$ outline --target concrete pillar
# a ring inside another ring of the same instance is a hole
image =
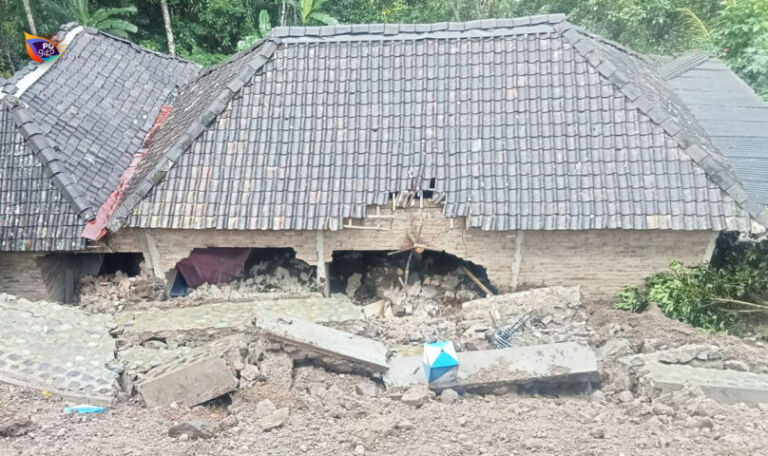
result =
[[[324,240],[324,234],[321,230],[316,233],[316,246],[317,256],[316,260],[317,276],[317,289],[322,291],[324,296],[329,297],[330,293],[329,269],[330,263],[325,261]]]
[[[154,276],[159,279],[166,279],[160,264],[160,255],[154,238],[150,233],[145,230],[142,230],[139,238],[141,244],[143,256],[149,267],[153,272]]]

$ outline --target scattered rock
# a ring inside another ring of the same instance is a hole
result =
[[[596,439],[604,439],[605,437],[605,430],[601,428],[600,428],[590,431],[589,434],[590,436]]]
[[[211,426],[201,421],[188,421],[175,425],[168,429],[168,436],[177,438],[186,435],[188,439],[192,440],[201,439],[207,439],[212,438],[214,434]]]
[[[282,391],[288,391],[292,384],[293,360],[288,354],[282,351],[279,352],[269,351],[264,353],[264,358],[259,366],[261,372],[267,380],[267,382],[275,386]]]
[[[620,392],[616,397],[619,402],[626,403],[631,402],[635,399],[634,398],[633,394],[629,391],[627,390],[623,390],[625,391]]]
[[[631,355],[634,353],[631,347],[631,342],[625,338],[611,338],[603,346],[597,349],[597,354],[603,359],[611,357],[616,358]]]
[[[30,418],[31,417],[16,414],[8,410],[0,409],[0,437],[17,437],[28,433],[33,429],[34,425]]]
[[[282,408],[275,411],[268,416],[258,420],[258,424],[264,432],[270,431],[270,430],[278,428],[284,425],[287,420],[289,416],[289,408]]]
[[[268,399],[264,399],[257,403],[255,410],[255,415],[259,418],[264,418],[269,416],[273,414],[277,409],[273,402]]]
[[[440,402],[448,404],[452,404],[458,402],[460,398],[459,394],[455,390],[451,389],[447,389],[442,391],[439,397]]]
[[[357,456],[364,456],[365,454],[365,447],[362,445],[357,445],[354,450],[354,455]]]
[[[670,416],[675,416],[675,410],[670,406],[660,403],[653,403],[652,410],[655,415]]]
[[[418,408],[424,405],[429,400],[430,394],[429,390],[426,385],[418,385],[410,388],[405,392],[403,394],[400,400],[408,405],[414,406]]]
[[[253,382],[261,378],[261,372],[257,366],[250,364],[246,364],[244,368],[241,370],[240,375],[241,380],[244,380],[248,382]]]
[[[354,297],[357,291],[360,287],[362,283],[362,274],[358,273],[354,273],[347,279],[346,288],[346,295],[351,298],[355,298]]]
[[[374,382],[369,381],[365,381],[359,383],[355,385],[355,390],[358,395],[366,397],[376,397],[378,394],[378,390]]]

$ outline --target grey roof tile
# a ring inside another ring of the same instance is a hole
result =
[[[80,235],[82,224],[76,230],[74,224],[79,217],[88,219],[115,188],[120,177],[134,154],[140,151],[145,137],[163,103],[167,102],[177,85],[185,83],[197,73],[199,65],[143,49],[129,42],[86,27],[69,44],[65,56],[59,59],[20,96],[20,106],[11,113],[3,106],[3,129],[17,128],[15,133],[8,132],[0,137],[0,175],[14,175],[15,180],[0,179],[0,193],[16,214],[38,214],[37,223],[28,218],[25,224],[11,223],[0,232],[0,250],[76,250],[85,247]],[[16,84],[37,66],[33,64],[12,77],[2,88],[5,93],[17,93]],[[24,167],[35,161],[40,169],[24,181],[11,167]],[[14,153],[28,154],[21,163]],[[56,206],[41,204],[45,201],[56,202]],[[23,196],[19,189],[29,192],[30,196]],[[17,142],[19,136],[24,144],[21,148]],[[72,30],[74,26],[66,25],[63,30]]]
[[[240,229],[339,229],[344,217],[365,215],[367,205],[381,204],[405,190],[426,191],[432,178],[442,192],[447,217],[467,217],[469,226],[488,230],[644,228],[712,230],[750,228],[751,215],[738,205],[727,173],[711,180],[705,173],[723,169],[723,161],[689,112],[644,59],[627,49],[563,23],[560,16],[464,23],[465,32],[448,23],[398,28],[383,25],[321,28],[324,39],[309,37],[305,28],[277,29],[274,35],[182,88],[167,121],[152,141],[111,226],[162,227]],[[235,95],[225,87],[245,74],[249,78]],[[154,175],[165,177],[144,199]],[[216,98],[227,108],[208,109]],[[202,118],[205,129],[188,128]]]

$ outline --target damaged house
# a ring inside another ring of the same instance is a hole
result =
[[[555,15],[462,23],[275,28],[267,38],[219,66],[199,72],[195,65],[158,55],[87,30],[73,39],[73,50],[2,110],[2,248],[0,254],[0,290],[22,295],[40,293],[27,277],[50,281],[55,258],[72,263],[81,250],[101,255],[139,252],[157,277],[170,279],[178,263],[202,248],[289,248],[317,270],[318,286],[326,289],[334,251],[395,251],[414,248],[444,252],[482,267],[490,284],[501,291],[546,285],[582,285],[585,296],[604,298],[677,260],[690,264],[709,260],[720,231],[762,232],[768,224],[768,216],[743,185],[717,144],[659,70],[635,52],[591,34]],[[125,46],[127,68],[105,65],[105,71],[126,71],[111,77],[74,66],[85,54]],[[101,96],[78,92],[84,83],[104,91]],[[52,94],[64,91],[47,105],[34,93]],[[123,84],[117,90],[93,78]],[[127,93],[132,95],[113,104],[105,101]],[[93,41],[78,48],[80,35]],[[59,162],[60,173],[53,174],[50,163]]]

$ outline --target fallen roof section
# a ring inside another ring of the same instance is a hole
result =
[[[367,205],[387,205],[392,192],[432,190],[444,201],[446,217],[467,217],[468,226],[489,230],[603,229],[751,230],[753,219],[768,226],[768,219],[749,197],[688,110],[651,65],[631,51],[568,24],[561,15],[460,23],[278,28],[257,46],[206,72],[182,90],[166,123],[160,128],[108,227],[114,231],[123,225],[150,228],[286,229],[303,230],[341,229],[345,218],[365,218]]]
[[[662,66],[659,71],[689,108],[715,145],[728,160],[734,171],[755,201],[764,206],[768,206],[768,116],[768,104],[728,67],[721,61],[705,52],[696,52],[681,57]]]

